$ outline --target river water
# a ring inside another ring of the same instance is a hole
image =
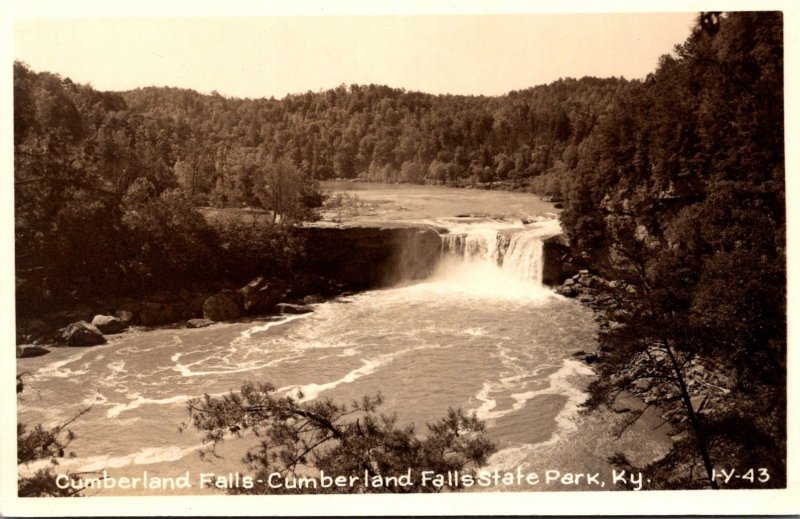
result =
[[[65,460],[58,471],[106,471],[113,476],[141,476],[143,471],[161,476],[244,470],[239,458],[256,441],[251,438],[227,440],[219,450],[220,458],[200,459],[201,436],[193,429],[178,430],[187,419],[186,400],[204,393],[219,394],[238,389],[244,380],[272,382],[281,394],[301,391],[306,399],[326,397],[345,402],[380,391],[385,397],[384,411],[397,413],[401,421],[413,421],[420,429],[458,406],[487,421],[489,434],[500,447],[488,467],[503,469],[598,465],[600,442],[578,431],[577,410],[593,371],[570,357],[574,351],[594,348],[595,324],[590,310],[541,286],[541,238],[558,232],[558,224],[535,197],[528,197],[535,209],[515,211],[538,221],[525,225],[520,219],[457,219],[435,214],[430,221],[450,228],[439,267],[429,279],[316,304],[312,314],[217,324],[200,330],[171,327],[150,330],[136,329],[111,337],[107,345],[89,348],[55,348],[44,357],[17,360],[18,372],[26,372],[26,391],[17,399],[20,422],[52,424],[70,419],[82,406],[92,409],[73,424],[75,458]],[[115,489],[90,492],[105,495],[148,493]],[[183,493],[216,492],[195,486]],[[407,212],[409,217],[426,219],[432,215]],[[576,451],[585,453],[581,460],[574,459]]]

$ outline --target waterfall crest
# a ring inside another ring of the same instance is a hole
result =
[[[440,283],[442,288],[455,292],[480,297],[511,299],[526,299],[543,297],[550,292],[542,284],[544,238],[560,233],[560,228],[557,220],[548,220],[529,225],[510,227],[508,223],[490,222],[452,228],[450,233],[442,236],[442,257],[432,281]]]
[[[522,228],[504,228],[478,227],[461,232],[453,233],[443,236],[443,255],[477,266],[489,264],[494,265],[503,273],[518,280],[541,287],[543,267],[543,239],[558,233],[558,221],[548,221]]]

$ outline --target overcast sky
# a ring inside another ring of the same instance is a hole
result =
[[[121,90],[153,85],[191,88],[206,93],[216,90],[225,96],[268,97],[331,88],[341,84],[380,84],[432,93],[496,95],[568,77],[584,76],[642,78],[656,67],[658,58],[688,37],[696,13],[657,13],[653,14],[571,14],[372,16],[189,18],[137,18],[17,19],[14,24],[14,57],[27,63],[33,70],[54,72],[102,90]]]

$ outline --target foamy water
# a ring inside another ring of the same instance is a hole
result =
[[[452,225],[452,234],[467,233],[473,243],[470,254],[446,254],[437,270],[429,280],[395,288],[369,292],[317,305],[311,314],[237,323],[219,323],[205,329],[164,329],[128,332],[111,339],[107,345],[84,349],[58,348],[45,357],[18,360],[18,371],[28,371],[26,392],[19,398],[19,420],[26,423],[54,423],[68,419],[83,406],[93,402],[93,408],[71,427],[78,437],[71,447],[77,455],[64,466],[82,470],[112,469],[116,475],[140,475],[143,466],[162,475],[243,469],[239,460],[254,439],[233,440],[223,447],[224,458],[209,462],[199,458],[200,436],[195,430],[177,430],[187,419],[186,400],[205,393],[216,395],[238,389],[244,380],[271,382],[281,394],[302,394],[305,401],[323,397],[345,402],[380,391],[385,397],[385,411],[396,412],[401,420],[415,422],[420,430],[454,407],[460,407],[487,421],[489,433],[501,449],[489,462],[492,467],[517,467],[547,455],[547,449],[573,433],[575,413],[593,372],[569,357],[574,350],[590,348],[596,328],[589,310],[541,286],[541,238],[557,230],[557,223],[545,221],[531,225],[503,222]],[[500,228],[516,232],[498,237]]]

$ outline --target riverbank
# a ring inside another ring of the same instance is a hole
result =
[[[354,225],[345,227],[313,226],[296,227],[291,233],[304,252],[295,259],[292,270],[254,277],[246,284],[237,286],[228,281],[197,283],[180,290],[167,290],[141,297],[115,296],[90,298],[75,302],[62,310],[33,316],[17,316],[17,344],[39,346],[70,341],[63,336],[64,328],[79,322],[92,323],[100,316],[114,322],[115,328],[133,325],[148,327],[168,325],[198,319],[227,321],[243,317],[261,316],[286,312],[288,308],[281,304],[301,305],[329,300],[343,294],[390,286],[401,282],[425,278],[430,275],[440,258],[442,241],[439,233],[447,230],[426,226],[406,224]]]
[[[716,362],[701,355],[681,356],[680,352],[676,353],[680,366],[680,375],[675,374],[669,352],[656,343],[648,348],[625,357],[612,359],[617,368],[601,370],[602,376],[608,378],[591,407],[586,416],[595,423],[590,427],[597,430],[620,431],[637,428],[654,443],[668,448],[659,455],[642,457],[639,451],[621,449],[613,454],[615,465],[642,469],[651,475],[654,489],[670,489],[676,480],[704,471],[698,456],[661,464],[674,449],[697,449],[691,442],[690,412],[701,419],[710,419],[730,413],[731,405],[728,396],[734,389],[730,374]],[[624,315],[621,305],[627,293],[636,289],[620,281],[609,281],[586,270],[582,270],[554,289],[557,293],[575,299],[593,310],[601,333],[611,333],[622,325],[613,319],[618,315]],[[597,352],[577,352],[576,356],[588,363],[603,368],[604,359],[614,354],[614,344],[607,341]],[[603,422],[616,424],[608,428]]]

